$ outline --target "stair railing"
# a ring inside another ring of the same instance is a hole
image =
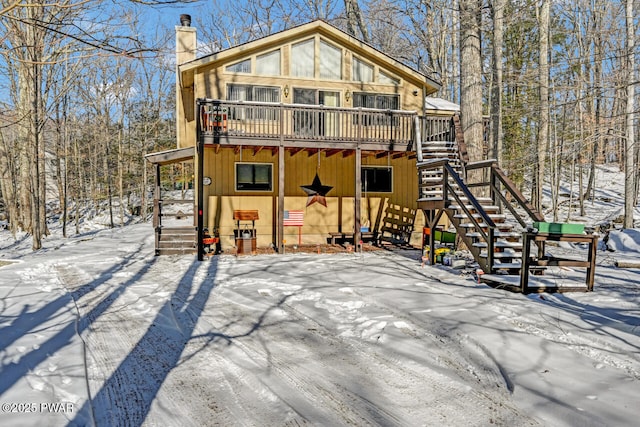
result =
[[[423,160],[422,144],[421,119],[417,115],[414,119],[414,141],[416,149],[417,161],[420,162],[424,161]]]
[[[491,159],[489,160],[471,163],[467,165],[467,170],[489,169],[488,181],[474,184],[470,186],[476,187],[489,186],[494,204],[506,206],[520,225],[525,229],[528,225],[526,220],[516,210],[506,197],[501,190],[502,187],[527,214],[530,220],[544,222],[544,216],[537,210],[533,206],[519,190],[516,186],[499,167],[497,160]]]
[[[488,274],[493,266],[494,238],[494,233],[496,225],[486,212],[480,203],[465,184],[463,180],[449,163],[448,159],[436,159],[428,161],[417,163],[418,172],[419,176],[423,170],[429,170],[442,169],[442,198],[444,208],[449,206],[451,201],[455,200],[467,217],[471,222],[487,244],[487,265],[483,268]],[[471,213],[470,205],[481,219],[482,224],[478,222],[475,215]],[[450,182],[449,177],[456,184],[462,195],[459,194]],[[433,187],[433,183],[428,186]],[[462,199],[466,197],[466,202]],[[429,254],[432,258],[434,254]]]

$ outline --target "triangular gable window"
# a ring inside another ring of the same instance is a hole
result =
[[[373,82],[373,66],[370,65],[354,57],[352,65],[352,80],[362,82]]]
[[[227,72],[242,73],[251,73],[251,59],[247,59],[240,62],[227,66],[226,69]]]
[[[392,76],[380,70],[379,75],[379,83],[388,84],[399,85],[400,82],[398,78]]]

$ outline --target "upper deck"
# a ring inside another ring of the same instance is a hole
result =
[[[430,116],[420,116],[416,111],[386,110],[363,108],[346,108],[299,104],[252,102],[199,99],[197,103],[197,126],[199,138],[206,144],[215,144],[233,146],[281,147],[305,149],[361,150],[392,152],[415,152],[418,138],[423,142],[432,141],[453,141],[455,137],[451,116],[436,115]]]

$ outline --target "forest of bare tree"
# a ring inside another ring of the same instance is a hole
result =
[[[638,193],[636,102],[636,10],[633,0],[311,0],[300,2],[285,0],[258,0],[241,2],[221,1],[195,3],[200,55],[217,51],[317,18],[324,19],[442,83],[439,97],[459,103],[471,160],[494,157],[540,208],[543,186],[557,196],[566,177],[580,184],[571,190],[581,212],[596,188],[595,168],[598,163],[616,163],[626,174],[625,212],[632,212]],[[149,180],[144,154],[175,147],[174,28],[180,13],[180,1],[121,2],[118,8],[103,0],[63,1],[56,2],[0,0],[0,16],[0,211],[12,232],[27,231],[33,238],[33,249],[38,249],[51,221],[60,221],[65,235],[76,233],[82,217],[107,207],[112,227],[125,222],[125,210],[137,206],[136,213],[146,211]],[[144,14],[160,9],[163,14],[176,17],[173,21],[150,23]],[[544,207],[556,220],[558,197],[550,197],[555,205]],[[191,175],[175,168],[176,181]],[[633,218],[626,214],[625,227],[633,227]],[[483,117],[489,117],[489,129],[482,129]]]

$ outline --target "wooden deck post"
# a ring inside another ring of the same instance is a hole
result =
[[[426,223],[430,230],[429,235],[429,261],[430,265],[435,265],[435,233],[436,227],[440,219],[444,212],[443,208],[436,210],[429,210],[427,211],[423,210],[424,216],[425,214]],[[424,252],[424,247],[420,250]],[[424,236],[424,229],[422,235]]]
[[[284,217],[285,195],[285,158],[284,135],[284,115],[285,111],[281,103],[279,112],[280,116],[280,141],[278,149],[278,204],[276,242],[276,246],[278,249],[278,253],[282,254],[284,251]]]
[[[157,228],[161,226],[161,204],[160,206],[161,195],[160,164],[155,164],[155,177],[154,200],[154,204],[153,227]]]
[[[361,250],[360,244],[361,238],[361,209],[362,187],[362,175],[361,177],[362,155],[361,149],[359,143],[355,151],[355,210],[354,233],[354,244],[357,251]]]
[[[284,227],[285,187],[285,151],[284,146],[281,145],[278,149],[278,203],[277,226],[277,245],[279,253],[284,253]]]
[[[155,180],[154,199],[153,220],[153,224],[155,235],[155,251],[156,255],[159,255],[159,247],[161,228],[161,188],[160,186],[161,182],[160,176],[160,164],[155,164]]]
[[[204,188],[203,184],[204,168],[204,140],[200,129],[200,125],[199,121],[200,115],[198,110],[196,129],[197,134],[196,149],[197,163],[196,167],[197,209],[197,232],[196,236],[197,258],[201,262],[204,258],[204,248],[203,241],[204,234],[203,232],[204,220],[203,216],[204,212],[204,197],[203,192]]]

